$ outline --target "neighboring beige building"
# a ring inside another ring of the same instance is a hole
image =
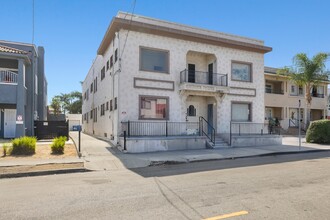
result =
[[[279,119],[282,128],[286,130],[290,127],[297,127],[299,100],[301,101],[301,111],[300,116],[303,121],[303,125],[306,124],[307,114],[306,108],[305,93],[305,87],[300,87],[291,83],[285,76],[281,76],[276,74],[277,68],[265,67],[265,120],[267,124],[269,118],[275,118]],[[326,82],[314,87],[311,92],[312,96],[311,110],[310,117],[311,121],[326,118],[327,112],[328,93],[327,90],[328,82]]]
[[[193,135],[199,130],[198,124],[201,116],[209,123],[207,133],[214,130],[217,136],[228,142],[232,122],[256,123],[264,124],[264,54],[270,52],[272,48],[265,46],[263,41],[206,30],[156,19],[119,12],[112,20],[98,49],[96,57],[82,85],[83,95],[83,131],[92,134],[108,138],[115,143],[119,143],[124,131],[132,133],[134,123],[136,131],[142,132],[148,127],[152,129],[144,134],[156,135],[161,126],[151,128],[159,122],[167,121],[172,124],[166,132],[170,132],[174,135]],[[131,131],[121,123],[131,121]],[[187,122],[191,123],[191,127],[187,129]],[[186,126],[184,131],[181,126]],[[163,144],[158,142],[153,145]]]

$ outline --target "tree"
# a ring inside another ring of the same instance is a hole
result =
[[[60,108],[63,112],[64,114],[68,112],[68,113],[73,114],[80,114],[82,111],[82,96],[81,92],[75,91],[73,91],[73,92],[65,94],[66,93],[61,93],[61,94],[54,97],[53,99],[54,99],[59,102]]]
[[[292,82],[299,86],[305,86],[306,89],[305,94],[306,105],[307,115],[307,126],[310,121],[310,110],[312,98],[311,93],[313,86],[317,86],[320,82],[324,81],[328,81],[329,72],[325,71],[325,63],[330,54],[324,53],[319,53],[314,56],[310,60],[305,53],[298,53],[293,59],[293,67],[289,68],[288,66],[278,70],[278,74],[282,75],[286,75]]]
[[[55,115],[60,114],[61,112],[61,102],[59,98],[60,97],[56,97],[56,96],[52,98],[51,106],[53,109]]]

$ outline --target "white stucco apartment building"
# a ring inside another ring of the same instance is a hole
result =
[[[231,126],[231,122],[256,123],[264,124],[264,93],[265,89],[264,68],[264,54],[271,51],[271,47],[264,46],[264,41],[211,31],[156,19],[119,12],[112,20],[97,51],[97,55],[83,83],[83,105],[82,109],[83,117],[83,132],[109,138],[114,144],[122,142],[123,131],[139,133],[146,136],[155,134],[161,127],[159,123],[170,123],[166,129],[166,133],[177,135],[183,130],[182,126],[186,126],[184,134],[189,135],[199,132],[199,125],[195,129],[194,124],[202,120],[206,125],[205,134],[213,133],[228,143]],[[127,124],[121,123],[130,121],[131,131],[127,130]],[[191,123],[191,127],[187,129],[187,123]]]

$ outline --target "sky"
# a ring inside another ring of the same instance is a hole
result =
[[[294,55],[302,52],[306,53],[311,57],[319,52],[330,52],[330,1],[326,0],[136,0],[134,14],[142,15],[155,18],[221,32],[263,40],[265,45],[273,48],[272,52],[265,54],[265,66],[277,67],[290,66]],[[133,12],[133,0],[34,0],[34,44],[45,47],[45,71],[48,83],[48,98],[49,104],[53,96],[63,93],[68,93],[75,90],[81,91],[80,81],[83,81],[96,55],[97,50],[112,18],[116,15],[118,11]],[[33,0],[0,0],[0,40],[32,43],[33,23]],[[330,61],[327,61],[327,68],[330,69]]]

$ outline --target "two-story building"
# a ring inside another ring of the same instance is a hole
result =
[[[299,101],[300,99],[300,119],[302,119],[302,125],[305,126],[306,125],[307,115],[305,95],[306,88],[293,84],[286,76],[282,76],[277,74],[277,68],[265,67],[265,117],[266,123],[271,118],[277,118],[279,121],[282,128],[286,130],[290,127],[295,127],[299,124],[297,123],[298,117]],[[326,118],[327,112],[327,106],[328,98],[327,89],[329,82],[324,81],[318,85],[313,87],[311,92],[312,98],[310,117],[310,121]]]
[[[35,45],[23,43],[4,41],[0,40],[0,45],[0,138],[12,138],[26,135],[33,136],[34,134],[34,120],[46,120],[47,116],[47,83],[44,71],[44,48],[40,47],[36,48]]]
[[[200,120],[205,121],[206,133],[213,132],[228,143],[231,127],[231,122],[257,123],[264,124],[264,54],[271,51],[271,47],[265,46],[263,41],[244,37],[227,34],[136,15],[119,12],[112,20],[97,51],[97,55],[82,85],[83,99],[83,131],[92,134],[108,138],[117,144],[125,129],[122,123],[130,121],[131,128],[128,132],[133,132],[154,135],[159,131],[161,122],[168,122],[163,130],[174,135],[182,134],[187,135],[193,134],[199,130],[198,124]],[[188,122],[191,127],[187,129]],[[186,129],[181,129],[181,124]],[[156,145],[162,143],[152,143]]]

